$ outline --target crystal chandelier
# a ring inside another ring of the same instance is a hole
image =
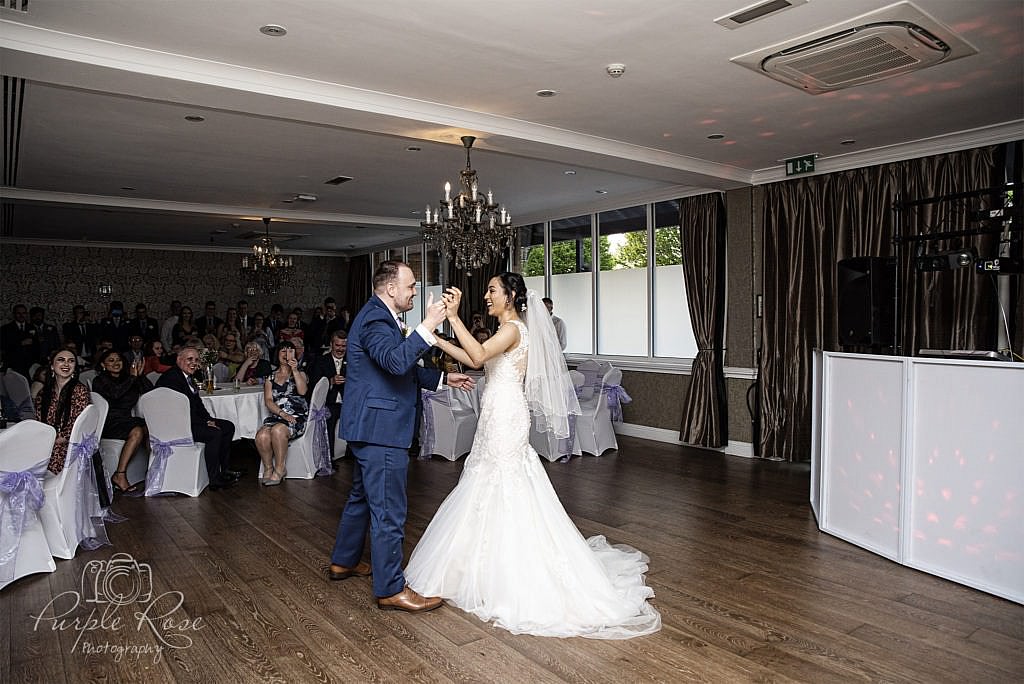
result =
[[[467,160],[466,168],[460,171],[461,188],[457,197],[451,198],[451,184],[447,181],[444,186],[444,197],[435,213],[429,204],[426,208],[426,220],[421,223],[424,241],[435,245],[439,252],[452,261],[458,269],[477,268],[489,262],[492,256],[498,258],[511,246],[514,234],[511,224],[511,216],[503,206],[499,208],[490,189],[485,195],[479,192],[476,171],[471,167],[470,151],[476,137],[464,135],[461,139],[465,147]]]
[[[265,225],[266,234],[258,238],[252,248],[252,255],[243,256],[240,272],[245,287],[254,291],[268,294],[275,293],[284,285],[289,283],[294,272],[292,257],[280,255],[279,249],[271,239],[269,229],[271,218],[266,217],[262,219]]]

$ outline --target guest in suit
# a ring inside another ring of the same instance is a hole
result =
[[[113,487],[120,493],[136,491],[137,487],[127,480],[127,465],[139,446],[149,439],[145,420],[132,414],[140,396],[154,387],[143,373],[142,363],[128,365],[119,352],[108,350],[97,360],[102,369],[94,379],[91,389],[108,401],[108,412],[101,436],[106,439],[124,440],[115,472],[110,476]]]
[[[214,419],[206,409],[200,397],[198,385],[193,377],[200,364],[200,351],[192,347],[185,347],[177,354],[176,367],[162,374],[155,386],[168,388],[185,395],[189,402],[190,421],[193,441],[205,443],[205,453],[206,465],[212,491],[234,486],[243,473],[229,469],[230,452],[235,426],[229,421],[222,419]]]
[[[329,352],[316,357],[310,366],[310,388],[314,388],[321,378],[328,378],[329,388],[326,397],[326,406],[330,412],[327,421],[330,453],[332,462],[335,457],[335,438],[338,421],[339,421],[347,371],[346,361],[347,339],[347,333],[340,328],[332,334]]]
[[[117,351],[127,351],[130,326],[124,317],[124,308],[122,302],[115,300],[109,304],[109,315],[100,321],[98,335],[99,339],[109,339]]]
[[[384,261],[373,275],[374,294],[356,317],[348,338],[346,397],[341,410],[341,436],[349,442],[355,458],[352,487],[339,525],[329,571],[330,580],[342,580],[352,576],[373,575],[373,590],[380,608],[418,612],[440,607],[442,599],[423,597],[407,586],[402,571],[404,528],[407,513],[406,476],[421,386],[436,390],[445,376],[441,372],[420,367],[416,363],[435,341],[432,332],[446,317],[443,303],[430,300],[424,320],[409,337],[404,337],[398,315],[412,309],[417,283],[410,266],[398,261]],[[468,376],[452,373],[447,376],[448,385],[470,389],[473,382]],[[361,560],[367,529],[370,533],[371,565]]]
[[[210,300],[205,303],[204,310],[204,315],[198,319],[197,324],[199,331],[201,337],[207,334],[217,334],[219,327],[223,324],[223,320],[216,316],[216,303]]]
[[[38,361],[40,355],[38,338],[34,328],[28,320],[28,308],[23,304],[17,304],[12,307],[12,321],[0,328],[0,344],[2,348],[4,363],[9,368],[28,378],[30,374],[31,365]]]
[[[131,335],[138,335],[146,342],[160,338],[160,326],[157,320],[147,315],[147,306],[143,303],[138,303],[135,308],[135,318],[131,322]]]
[[[36,306],[31,308],[29,312],[29,319],[36,332],[39,348],[37,357],[33,362],[44,362],[49,359],[51,355],[61,347],[59,332],[56,326],[45,321],[45,308]]]
[[[85,306],[77,305],[73,308],[72,319],[62,326],[62,331],[64,342],[75,342],[80,356],[88,361],[94,356],[96,342],[95,338],[96,332],[92,323],[88,321]]]
[[[267,321],[267,326],[271,333],[271,343],[276,344],[279,340],[278,332],[286,326],[283,305],[276,303],[272,305],[270,312],[270,317]]]
[[[144,363],[145,353],[144,345],[146,340],[138,333],[132,332],[129,338],[129,349],[122,353],[126,364],[131,365],[137,365],[141,368]]]
[[[253,326],[253,315],[250,315],[248,311],[248,303],[244,299],[237,302],[236,308],[238,328],[244,336]]]
[[[72,428],[77,418],[91,402],[89,390],[77,377],[76,355],[68,350],[60,350],[52,354],[50,361],[50,372],[35,402],[37,419],[55,428],[57,435],[51,454],[48,470],[55,475],[61,473],[65,465]]]

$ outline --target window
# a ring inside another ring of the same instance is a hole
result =
[[[544,238],[544,224],[535,224],[519,228],[520,270],[529,289],[533,289],[543,296],[546,291],[545,277],[546,273]]]
[[[686,292],[683,278],[679,220],[679,201],[673,200],[654,204],[654,253],[655,257],[654,290],[654,357],[694,358],[697,348],[690,321]]]
[[[567,335],[566,353],[593,354],[592,258],[591,216],[585,215],[551,222],[551,297],[554,303],[554,313],[565,322]]]
[[[647,216],[646,206],[637,206],[632,208],[602,212],[598,217],[598,244],[601,255],[598,277],[598,353],[612,355],[647,356],[648,341],[647,268],[648,263]]]

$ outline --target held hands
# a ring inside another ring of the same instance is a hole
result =
[[[452,286],[447,289],[441,296],[446,308],[446,317],[450,320],[458,317],[458,311],[461,301],[462,293],[459,288]]]
[[[445,320],[446,314],[446,307],[443,300],[435,302],[432,291],[428,296],[427,308],[425,317],[422,322],[425,327],[429,330],[434,330]]]
[[[473,390],[475,386],[475,380],[470,376],[460,373],[447,373],[446,383],[450,386],[467,391]]]

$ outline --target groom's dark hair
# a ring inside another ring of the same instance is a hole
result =
[[[379,265],[373,274],[372,283],[374,292],[380,291],[389,283],[396,279],[399,271],[401,267],[406,266],[404,262],[397,260],[386,260]]]

